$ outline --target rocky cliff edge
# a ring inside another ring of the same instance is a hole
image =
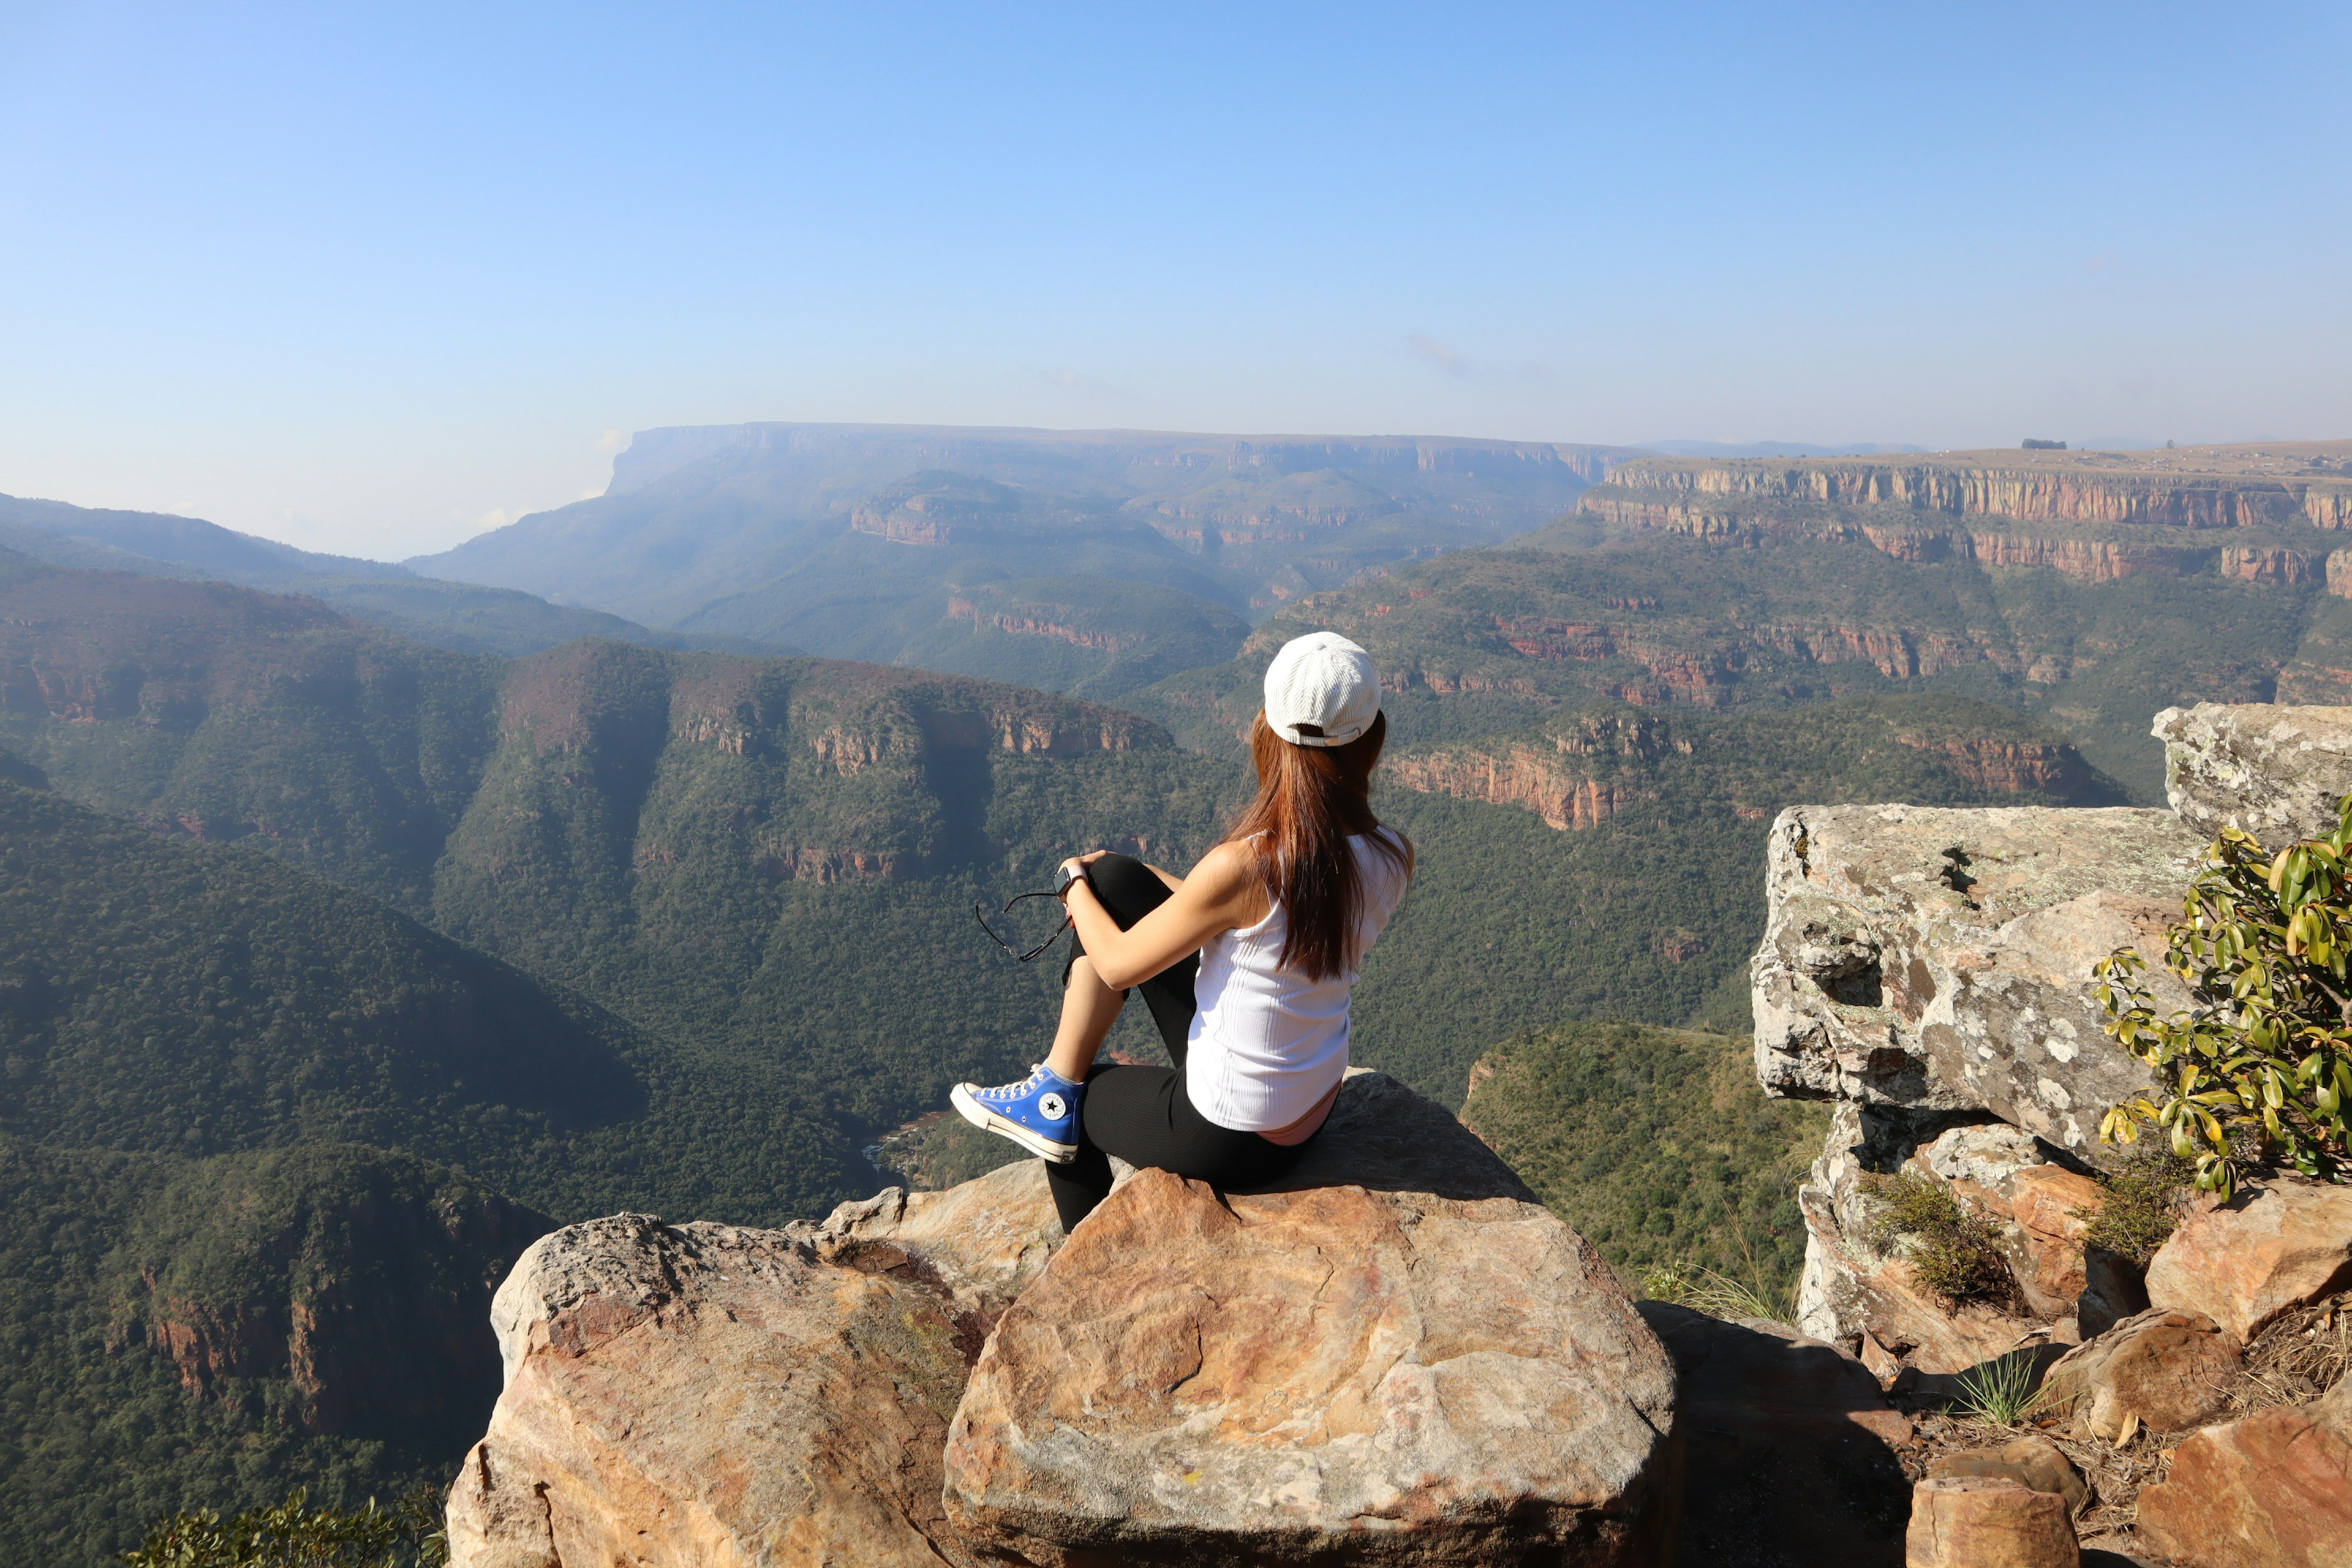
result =
[[[624,1215],[554,1232],[526,1253],[496,1300],[507,1388],[449,1497],[454,1568],[561,1568],[561,1564],[1009,1563],[1663,1563],[1670,1553],[1681,1455],[1672,1363],[1604,1263],[1450,1115],[1380,1074],[1355,1073],[1307,1163],[1279,1191],[1223,1194],[1158,1171],[1132,1175],[1065,1242],[1034,1162],[939,1194],[886,1192],[814,1225],[767,1232]]]

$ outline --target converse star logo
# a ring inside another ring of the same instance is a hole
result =
[[[1042,1116],[1048,1120],[1059,1120],[1066,1114],[1067,1109],[1066,1100],[1057,1093],[1048,1092],[1039,1098],[1038,1109]]]

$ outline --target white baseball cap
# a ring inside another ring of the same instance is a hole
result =
[[[1276,653],[1264,679],[1265,721],[1282,739],[1295,745],[1327,748],[1347,744],[1361,737],[1381,711],[1379,678],[1368,651],[1341,636],[1328,631],[1312,633],[1287,642]]]

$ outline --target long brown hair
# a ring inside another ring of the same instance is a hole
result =
[[[1319,748],[1291,744],[1269,728],[1262,710],[1250,731],[1250,744],[1259,782],[1256,797],[1236,823],[1228,840],[1250,843],[1265,891],[1286,913],[1287,927],[1279,964],[1318,981],[1344,972],[1358,956],[1359,919],[1365,895],[1359,863],[1349,844],[1350,835],[1363,835],[1369,847],[1410,878],[1413,863],[1413,847],[1400,834],[1381,828],[1370,805],[1370,779],[1382,752],[1386,731],[1385,714],[1377,714],[1365,735],[1341,746]]]

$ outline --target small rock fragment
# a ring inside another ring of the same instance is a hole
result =
[[[1913,1510],[1906,1538],[1906,1568],[2079,1568],[2080,1552],[2064,1499],[2058,1494],[2035,1490],[2006,1477],[1952,1477],[1921,1480],[1914,1489]]]

